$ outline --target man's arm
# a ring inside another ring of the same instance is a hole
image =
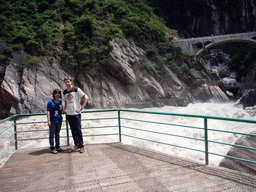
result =
[[[87,103],[88,99],[88,97],[89,96],[85,95],[83,97],[84,100],[82,106],[82,110],[84,108]]]
[[[79,109],[76,111],[77,113],[81,112],[84,108],[88,100],[88,96],[86,95],[85,95],[81,98],[83,98],[83,103],[81,107],[81,109]]]

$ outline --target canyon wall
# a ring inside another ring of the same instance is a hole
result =
[[[161,65],[161,69],[157,72],[153,67],[149,72],[142,67],[146,64],[150,66],[151,62],[145,55],[144,50],[134,44],[133,39],[118,38],[114,38],[111,42],[113,49],[111,53],[111,62],[105,67],[105,72],[100,72],[95,69],[73,74],[68,70],[64,69],[59,61],[55,58],[46,56],[39,62],[31,66],[26,66],[22,68],[19,65],[27,60],[30,56],[22,50],[13,53],[13,58],[6,69],[4,78],[1,85],[1,89],[9,99],[5,100],[5,104],[1,104],[3,111],[13,113],[25,113],[46,112],[46,104],[52,97],[52,91],[56,88],[64,90],[65,86],[63,80],[65,76],[71,76],[75,86],[79,86],[89,97],[87,108],[107,108],[134,107],[138,108],[164,106],[164,105],[185,106],[191,102],[200,101],[207,101],[211,99],[222,102],[228,100],[227,96],[223,93],[219,87],[215,85],[204,84],[189,85],[184,82],[163,63]],[[195,73],[200,76],[200,71],[193,70],[191,74],[191,82],[196,80]]]

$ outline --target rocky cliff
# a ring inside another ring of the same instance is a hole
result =
[[[2,108],[13,113],[46,112],[46,102],[52,98],[52,91],[56,88],[63,90],[65,87],[63,80],[65,76],[71,76],[74,80],[74,84],[82,89],[89,97],[87,108],[106,108],[129,107],[136,107],[138,108],[147,107],[169,105],[175,105],[184,106],[197,100],[202,101],[213,99],[220,101],[227,101],[228,99],[218,86],[205,84],[188,85],[184,82],[166,66],[162,62],[161,67],[158,72],[152,68],[149,72],[143,68],[143,64],[152,62],[145,56],[144,50],[134,44],[133,39],[117,38],[113,38],[111,42],[113,49],[111,53],[111,62],[106,66],[104,72],[100,72],[95,69],[75,74],[63,68],[59,60],[55,58],[47,56],[43,57],[39,62],[31,66],[20,67],[20,64],[25,62],[31,56],[22,50],[13,53],[13,58],[6,69],[4,79],[1,85],[1,89],[9,99],[1,104]],[[191,81],[196,81],[195,72],[199,77],[201,73],[195,70],[191,75]]]
[[[256,2],[253,0],[234,0],[230,1],[206,0],[189,0],[191,1],[183,0],[171,0],[173,1],[165,0],[160,1],[150,0],[146,0],[155,7],[155,13],[159,15],[165,19],[167,25],[171,28],[177,29],[182,36],[187,37],[197,37],[213,35],[225,34],[238,33],[252,31],[256,31]]]

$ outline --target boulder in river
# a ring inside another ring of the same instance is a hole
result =
[[[256,164],[248,162],[235,159],[231,159],[231,158],[225,157],[220,163],[219,165],[220,167],[224,167],[235,170],[252,174],[256,175]],[[233,146],[227,154],[227,156],[230,156],[238,158],[245,159],[256,162],[256,150],[249,149]],[[247,135],[242,137],[236,141],[235,145],[237,145],[246,146],[252,148],[256,148],[256,131],[249,133],[255,135],[253,136],[249,136]]]

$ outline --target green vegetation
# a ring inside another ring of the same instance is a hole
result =
[[[230,53],[231,60],[228,64],[229,68],[233,71],[236,71],[240,77],[245,77],[249,71],[250,72],[255,66],[256,58],[256,46],[252,44],[248,43],[235,43],[232,47],[232,49]]]
[[[227,77],[228,76],[225,70],[221,70],[220,72],[219,70],[219,77],[222,78]]]
[[[188,74],[189,68],[184,62],[182,62],[184,56],[180,47],[175,44],[170,45],[170,43],[166,42],[158,42],[160,43],[150,44],[146,44],[145,47],[147,57],[151,60],[157,70],[160,67],[156,65],[159,61],[166,64],[171,70],[177,74],[182,78],[185,80],[188,78]],[[145,66],[145,64],[144,63],[144,68],[148,71],[153,66]]]
[[[29,58],[25,63],[24,61],[23,65],[28,66],[32,66],[38,63],[43,61],[44,59],[44,57],[33,57]]]
[[[2,0],[0,8],[1,13],[0,18],[1,27],[0,30],[1,35],[0,40],[8,42],[8,46],[1,60],[6,60],[6,56],[11,57],[10,53],[16,50],[23,49],[32,56],[51,56],[61,58],[61,63],[67,67],[78,71],[87,69],[92,67],[101,68],[109,61],[109,54],[112,48],[109,44],[109,40],[114,37],[124,37],[133,36],[140,44],[149,41],[164,41],[167,33],[171,34],[177,32],[169,30],[164,24],[163,20],[155,16],[151,8],[145,4],[143,0],[88,0],[84,1],[78,0],[21,0],[17,1],[11,0]],[[64,53],[56,53],[56,46],[64,46]],[[26,65],[31,65],[37,60],[33,57]]]

